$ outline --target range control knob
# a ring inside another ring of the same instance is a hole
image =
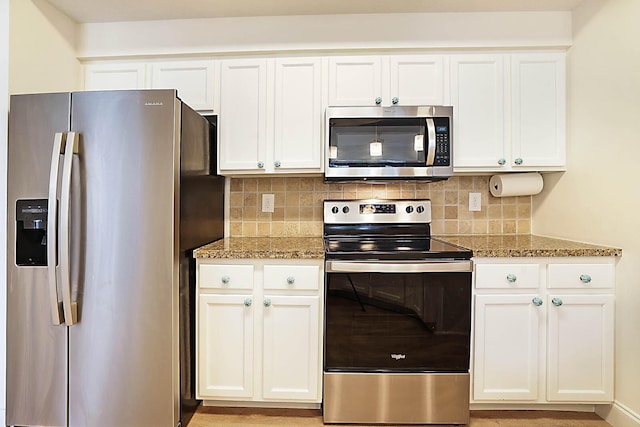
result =
[[[406,209],[405,209],[408,214],[412,213],[414,209],[412,206],[407,206]]]
[[[337,206],[333,206],[331,209],[331,212],[335,214],[337,214],[339,212],[339,208]]]
[[[417,213],[423,213],[425,209],[422,205],[419,205],[416,209]]]
[[[343,213],[346,214],[350,211],[349,207],[348,206],[344,206],[342,210]]]

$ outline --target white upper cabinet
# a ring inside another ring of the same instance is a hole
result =
[[[519,54],[463,54],[450,56],[451,102],[454,108],[454,167],[456,172],[491,172],[565,170],[566,129],[565,120],[565,53],[532,52]]]
[[[322,134],[323,112],[323,62],[321,58],[304,57],[294,58],[222,60],[220,90],[220,109],[219,172],[224,175],[245,174],[322,173],[322,155],[323,151]]]
[[[238,59],[236,60],[223,60],[221,64],[219,124],[219,167],[221,172],[228,170],[247,170],[257,172],[264,172],[267,164],[266,152],[267,124],[266,120],[267,112],[267,59]]]
[[[390,99],[392,104],[405,105],[444,105],[446,85],[444,75],[444,63],[442,55],[395,55],[389,57],[390,93],[385,94],[385,100]]]
[[[565,115],[565,54],[557,53],[555,54],[519,54],[511,56],[511,86],[512,90],[511,129],[513,169],[526,169],[542,167],[563,167],[565,163],[565,136],[566,132]]]
[[[85,90],[106,90],[129,89],[142,89],[146,88],[146,64],[132,62],[130,63],[110,63],[90,64],[85,66],[85,77],[84,86]]]
[[[167,89],[176,89],[179,97],[195,110],[210,113],[215,110],[214,88],[215,84],[215,60],[177,60],[175,61],[153,62],[133,62],[99,63],[85,65],[85,90]]]
[[[274,172],[293,170],[306,170],[319,171],[322,167],[322,149],[323,145],[322,136],[323,111],[322,88],[322,62],[320,58],[281,58],[275,60],[275,85],[274,92],[275,100],[274,111],[273,156]]]
[[[210,60],[204,60],[200,61],[177,61],[152,63],[150,66],[151,70],[151,75],[150,88],[159,89],[177,89],[179,97],[195,110],[213,112],[214,108],[214,84],[215,80],[214,71],[214,61]]]
[[[458,173],[482,173],[566,170],[566,78],[565,53],[557,50],[523,52],[450,52],[403,54],[312,56],[253,56],[241,58],[197,59],[97,62],[85,65],[85,90],[176,88],[179,97],[198,112],[219,114],[218,172],[223,175],[319,174],[323,172],[324,140],[324,111],[327,106],[379,106],[452,105],[454,113],[453,136],[454,171]]]
[[[329,106],[339,106],[442,105],[445,96],[444,63],[442,55],[435,55],[425,54],[419,55],[362,56],[333,57],[329,59]]]
[[[329,106],[368,106],[382,103],[382,59],[378,56],[346,56],[344,57],[330,57],[329,62]]]
[[[451,87],[451,102],[454,114],[453,151],[454,166],[456,169],[465,168],[477,169],[488,168],[501,168],[501,163],[506,162],[505,125],[505,67],[503,55],[467,54],[450,56]]]

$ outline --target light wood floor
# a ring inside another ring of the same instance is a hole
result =
[[[187,427],[211,427],[240,426],[256,427],[269,426],[323,426],[321,413],[317,410],[258,409],[205,407],[201,406]],[[524,427],[533,426],[556,427],[610,427],[610,425],[593,413],[573,412],[529,411],[472,411],[470,426],[475,427]],[[357,427],[371,427],[361,425]],[[344,424],[335,427],[345,426]]]

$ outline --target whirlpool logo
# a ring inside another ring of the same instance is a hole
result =
[[[399,360],[407,358],[405,354],[391,354],[391,358],[395,360]]]
[[[147,106],[161,106],[165,104],[162,102],[145,102],[144,105]]]

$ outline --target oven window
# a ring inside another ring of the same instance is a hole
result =
[[[468,372],[469,365],[471,313],[471,272],[448,272],[444,273],[327,273],[326,279],[325,334],[325,371],[421,372]]]
[[[334,167],[346,166],[357,167],[382,167],[387,166],[404,167],[416,167],[425,166],[426,159],[425,146],[425,120],[414,118],[399,118],[397,119],[331,119],[330,124],[329,153],[329,166]]]

